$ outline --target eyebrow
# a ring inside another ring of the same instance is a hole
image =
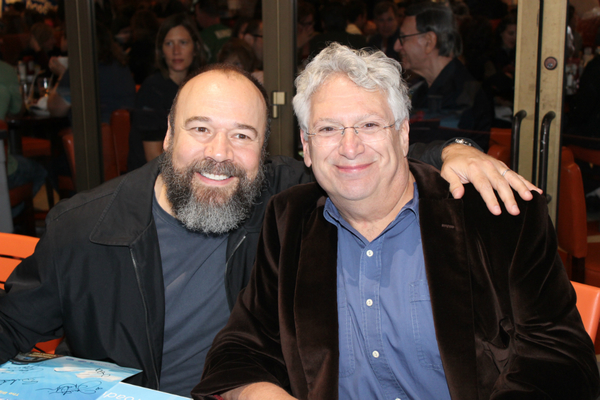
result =
[[[375,113],[370,113],[372,114],[364,114],[360,116],[356,117],[357,121],[368,119],[376,117],[376,118],[385,119],[384,117],[379,115]],[[341,124],[341,122],[335,118],[331,118],[325,117],[326,118],[321,118],[317,121],[314,122],[316,123],[325,122],[330,123],[334,123]]]
[[[196,121],[203,122],[212,122],[211,118],[204,116],[195,116],[187,119],[186,120],[184,126],[186,126],[187,127],[189,123]],[[237,129],[250,130],[257,134],[258,134],[258,131],[253,126],[245,124],[237,123],[235,123],[235,128],[233,129]]]

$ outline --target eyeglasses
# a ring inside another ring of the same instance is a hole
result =
[[[393,123],[387,126],[382,126],[378,123],[374,122],[367,122],[359,126],[345,127],[325,126],[315,128],[317,132],[311,133],[307,133],[308,136],[312,137],[313,143],[318,146],[332,146],[340,143],[346,129],[354,129],[356,135],[365,143],[370,143],[380,141],[386,138],[387,133],[386,129],[393,127],[396,122]]]
[[[427,32],[423,32],[421,33],[417,33],[405,35],[401,34],[398,39],[400,40],[401,45],[404,45],[404,42],[406,38],[413,36],[425,34]]]
[[[263,38],[263,35],[261,34],[250,34],[255,38]]]

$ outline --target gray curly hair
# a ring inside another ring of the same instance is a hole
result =
[[[311,96],[331,77],[338,74],[344,74],[357,85],[369,91],[381,90],[387,93],[389,106],[393,112],[397,129],[403,121],[409,117],[410,105],[407,86],[401,76],[402,67],[399,62],[386,56],[383,52],[366,49],[355,50],[337,43],[332,43],[318,54],[295,80],[297,92],[293,99],[293,106],[301,128],[304,132],[306,138],[310,116],[310,104]]]

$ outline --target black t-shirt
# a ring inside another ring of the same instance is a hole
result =
[[[160,383],[162,391],[188,397],[192,389],[200,380],[206,355],[216,334],[224,327],[230,315],[225,288],[226,252],[228,234],[217,236],[188,231],[178,220],[163,210],[154,197],[152,210],[159,240],[165,295],[165,315],[163,348]]]
[[[163,141],[166,135],[168,126],[167,119],[174,99],[178,90],[178,85],[169,78],[165,78],[161,73],[155,73],[146,79],[140,88],[136,96],[135,107],[131,115],[131,127],[129,145],[128,169],[130,171],[144,165],[146,161],[142,141]]]
[[[482,88],[480,83],[474,79],[463,64],[456,57],[438,75],[430,87],[423,81],[411,87],[413,112],[421,110],[429,111],[429,96],[441,96],[441,113],[458,119],[456,128],[469,130],[486,131],[490,130],[493,118],[493,108],[491,103]]]

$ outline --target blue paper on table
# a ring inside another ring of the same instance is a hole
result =
[[[98,400],[108,400],[112,399],[121,400],[168,400],[189,399],[187,398],[172,394],[157,391],[121,382],[114,386],[102,395]]]
[[[122,380],[142,371],[136,369],[121,367],[115,364],[104,362],[88,360],[65,356],[45,360],[40,362],[25,364],[8,361],[0,366],[0,400],[28,399],[43,400],[60,398],[61,399],[93,400],[97,399]]]

